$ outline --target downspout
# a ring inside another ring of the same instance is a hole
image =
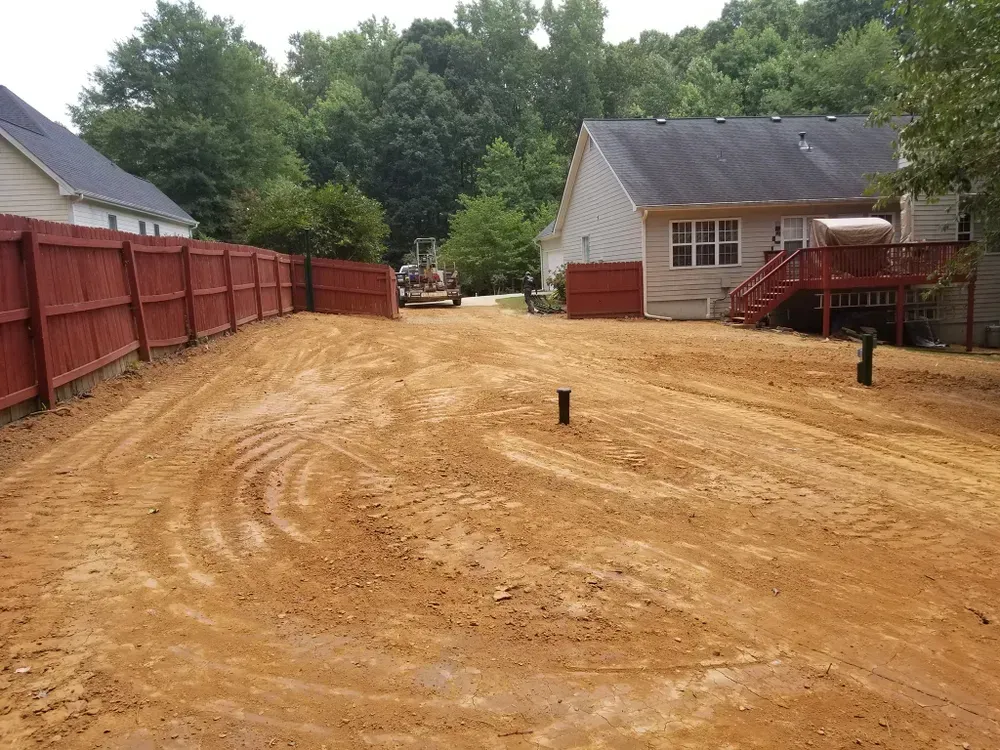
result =
[[[647,245],[647,237],[646,222],[648,214],[648,209],[642,209],[641,220],[641,239],[642,261],[643,297],[643,311],[644,317],[649,319],[671,321],[671,317],[655,315],[648,312],[648,271],[646,245]]]

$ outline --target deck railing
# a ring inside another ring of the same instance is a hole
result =
[[[932,282],[947,270],[948,264],[956,258],[966,243],[956,242],[820,247],[799,249],[788,255],[780,254],[772,258],[731,293],[731,317],[751,324],[758,321],[800,289],[867,288],[881,286],[898,286]]]

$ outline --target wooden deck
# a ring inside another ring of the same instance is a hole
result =
[[[814,290],[823,292],[823,336],[830,335],[831,295],[834,290],[857,289],[896,289],[896,344],[903,345],[903,309],[906,287],[931,283],[942,276],[966,244],[954,242],[802,248],[789,254],[777,253],[731,293],[730,319],[747,324],[755,324],[798,291]],[[968,284],[967,348],[971,350],[972,323],[974,306],[975,278],[973,274],[956,280]]]

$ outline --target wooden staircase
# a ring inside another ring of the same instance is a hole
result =
[[[731,292],[730,320],[753,326],[802,287],[801,278],[801,267],[804,257],[802,249],[787,255],[782,253],[775,256],[739,286]]]

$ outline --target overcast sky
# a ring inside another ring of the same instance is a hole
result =
[[[156,0],[7,0],[0,14],[6,32],[0,45],[0,82],[45,115],[69,126],[68,104],[75,103],[93,68],[104,64],[114,41],[127,38],[141,21],[142,13],[152,10]],[[416,17],[452,17],[457,0],[368,0],[361,2],[310,0],[203,0],[199,3],[209,14],[231,16],[244,25],[248,37],[263,45],[274,59],[283,64],[289,35],[296,31],[317,30],[329,36],[353,27],[369,15],[387,16],[401,31]],[[606,39],[615,42],[638,36],[642,30],[650,28],[673,33],[688,25],[700,26],[717,17],[726,0],[604,0],[610,12],[606,20]]]

